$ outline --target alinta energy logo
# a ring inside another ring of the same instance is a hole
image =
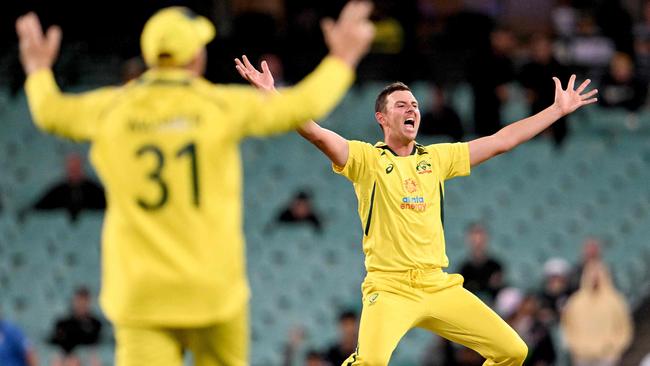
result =
[[[418,174],[425,174],[430,173],[432,172],[431,168],[431,164],[426,160],[422,160],[418,162],[416,166],[416,170]]]
[[[421,212],[426,210],[427,205],[424,196],[414,195],[402,197],[400,205],[400,209],[408,209]],[[412,194],[416,193],[418,189],[416,180],[409,178],[403,181],[404,188],[407,193]]]

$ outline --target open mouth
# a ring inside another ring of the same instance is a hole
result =
[[[404,122],[405,125],[413,127],[415,126],[415,120],[412,118],[408,118],[410,119],[406,119]]]

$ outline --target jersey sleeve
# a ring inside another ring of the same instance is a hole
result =
[[[444,143],[442,144],[438,144],[430,145],[429,148],[433,149],[436,153],[438,160],[439,167],[442,180],[445,180],[460,176],[466,176],[470,174],[470,166],[469,143]]]
[[[265,93],[249,86],[216,86],[216,97],[228,110],[228,115],[234,118],[228,123],[235,123],[235,132],[242,138],[249,136],[264,136],[293,130],[311,120],[322,119],[336,106],[352,84],[354,77],[353,70],[339,59],[327,56],[314,71],[299,83],[293,87],[283,89],[281,93]]]
[[[367,177],[372,167],[372,159],[374,151],[374,147],[370,144],[363,142],[350,140],[352,141],[348,141],[349,153],[347,161],[344,166],[339,166],[332,164],[334,172],[343,176],[355,183],[359,182],[366,177]]]
[[[32,74],[27,78],[25,87],[30,109],[34,123],[41,129],[56,135],[74,140],[87,141],[92,140],[96,132],[100,117],[105,108],[118,94],[119,88],[102,88],[91,92],[76,94],[62,93],[56,83],[51,70],[45,69]]]

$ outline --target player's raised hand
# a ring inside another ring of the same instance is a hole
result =
[[[235,58],[236,69],[243,78],[258,89],[269,92],[271,91],[275,91],[274,83],[274,79],[266,61],[261,61],[261,72],[259,71],[251,64],[246,55],[242,55],[242,60]]]
[[[321,26],[330,54],[340,58],[352,67],[356,67],[361,58],[368,52],[375,33],[374,27],[369,18],[373,8],[372,2],[365,0],[353,0],[348,2],[342,10],[337,21],[330,18],[326,18],[321,22]]]
[[[585,105],[594,103],[598,100],[595,96],[598,92],[597,88],[588,92],[585,92],[586,87],[590,84],[591,80],[587,79],[574,91],[576,76],[574,73],[570,78],[566,89],[563,89],[560,80],[555,77],[553,79],[555,83],[555,99],[554,104],[561,112],[564,115],[568,114]]]
[[[56,26],[52,26],[48,29],[46,34],[44,34],[38,17],[35,13],[31,12],[18,18],[16,22],[16,29],[19,41],[20,60],[27,75],[31,73],[43,68],[51,68],[57,58],[60,46],[62,34],[60,27]]]

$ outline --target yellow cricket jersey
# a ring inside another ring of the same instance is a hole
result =
[[[353,182],[358,201],[358,210],[364,234],[363,239],[363,249],[366,257],[365,262],[367,271],[404,271],[412,269],[440,268],[448,266],[448,259],[445,253],[445,243],[443,226],[444,216],[444,181],[453,177],[470,175],[469,147],[467,143],[447,143],[424,146],[416,144],[411,155],[405,157],[397,156],[385,143],[378,143],[374,146],[360,141],[349,141],[349,156],[345,166],[333,166],[334,171],[346,177]]]
[[[102,279],[101,304],[109,319],[121,325],[199,326],[226,319],[237,313],[247,302],[249,291],[245,268],[245,253],[242,229],[242,179],[239,143],[245,136],[260,136],[292,130],[308,120],[321,118],[333,108],[352,83],[353,71],[336,58],[326,58],[312,74],[293,88],[288,88],[280,95],[267,95],[247,86],[214,85],[181,69],[153,69],[124,87],[106,88],[77,95],[61,94],[49,70],[36,72],[27,79],[26,90],[34,121],[42,129],[64,137],[92,142],[91,159],[106,189],[108,205],[102,235]]]

